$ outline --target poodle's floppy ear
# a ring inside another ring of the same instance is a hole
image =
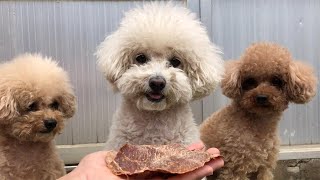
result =
[[[313,72],[312,68],[300,62],[296,61],[291,61],[289,65],[288,83],[287,87],[287,91],[289,98],[290,101],[301,104],[310,101],[313,96],[315,96],[316,92],[317,80]]]
[[[193,92],[193,100],[199,99],[204,97],[210,94],[217,86],[220,82],[222,78],[224,71],[224,62],[221,57],[220,54],[220,50],[215,47],[213,45],[207,53],[202,52],[201,56],[194,55],[190,55],[191,59],[198,59],[198,61],[192,63],[186,71],[187,75],[193,80],[191,81]]]
[[[112,84],[116,90],[115,83],[129,67],[131,63],[130,58],[130,51],[126,48],[127,46],[123,44],[121,44],[122,39],[117,31],[115,33],[107,37],[99,46],[96,53],[95,54],[98,60],[97,62],[99,67],[108,81]]]
[[[225,67],[226,71],[221,83],[221,86],[223,94],[228,97],[233,99],[239,97],[241,93],[241,86],[240,67],[240,60],[230,60],[232,61],[228,61],[225,63]]]
[[[10,90],[2,85],[1,84],[0,91],[0,124],[5,124],[8,120],[9,119],[13,118],[18,112],[17,108],[17,104],[14,98],[10,92]]]
[[[67,92],[65,93],[60,97],[59,98],[60,103],[61,101],[62,111],[63,112],[65,117],[68,118],[72,118],[75,113],[77,104],[76,106],[76,98],[74,94],[72,93],[74,92]]]

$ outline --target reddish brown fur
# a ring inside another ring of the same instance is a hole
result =
[[[254,178],[261,180],[273,178],[272,171],[276,165],[279,143],[277,132],[278,123],[281,118],[283,112],[287,107],[289,102],[302,103],[308,102],[316,93],[316,79],[312,72],[311,68],[293,60],[288,50],[275,44],[269,43],[257,43],[248,48],[240,60],[231,61],[227,64],[226,73],[221,85],[224,95],[234,100],[231,104],[212,115],[202,124],[200,129],[201,137],[207,147],[215,147],[219,148],[225,161],[225,167],[210,179],[225,179],[240,180]],[[263,105],[258,103],[257,99],[257,95],[264,95],[269,99]],[[277,83],[279,79],[282,83]]]
[[[43,58],[37,55],[31,55],[27,54],[19,57],[9,62],[0,65],[0,179],[55,179],[65,174],[63,161],[58,157],[53,140],[56,134],[60,133],[64,127],[64,121],[68,118],[72,117],[75,111],[75,98],[66,73],[54,62],[47,58]],[[50,118],[57,120],[57,125],[51,132],[47,132],[43,121]],[[30,111],[30,104],[35,103],[34,110]],[[58,104],[57,108],[52,105],[55,100]]]

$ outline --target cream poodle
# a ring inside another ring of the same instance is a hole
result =
[[[0,65],[0,164],[0,180],[42,180],[46,179],[51,180],[56,179],[65,174],[64,165],[62,161],[58,156],[53,140],[56,134],[61,132],[64,126],[64,121],[74,115],[75,109],[75,97],[66,72],[61,68],[57,66],[57,63],[48,58],[44,58],[38,55],[25,54]]]
[[[181,143],[186,145],[199,140],[199,133],[189,103],[193,100],[199,99],[210,94],[220,81],[224,68],[219,49],[211,43],[205,29],[193,13],[186,8],[175,6],[170,3],[149,3],[141,7],[129,11],[121,22],[119,29],[105,39],[100,45],[96,53],[99,65],[106,78],[116,90],[120,92],[123,98],[120,108],[115,113],[106,145],[107,149],[116,149],[128,142],[135,144],[158,144]]]
[[[238,180],[252,179],[265,180],[269,180],[274,178],[272,172],[275,168],[279,149],[278,124],[282,116],[283,112],[288,106],[288,102],[301,103],[306,103],[316,94],[316,78],[312,72],[311,68],[297,61],[294,61],[287,49],[272,43],[256,43],[249,47],[241,58],[237,60],[229,62],[225,77],[222,81],[222,89],[224,94],[233,100],[231,104],[215,113],[204,122],[201,126],[201,138],[205,144],[209,147],[213,146],[219,148],[225,161],[225,165],[218,174],[216,178],[209,179]]]

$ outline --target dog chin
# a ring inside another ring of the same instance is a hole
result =
[[[35,136],[34,141],[41,142],[48,142],[52,141],[55,137],[55,134],[52,132],[48,133],[37,133],[36,138]]]
[[[252,107],[251,107],[249,111],[252,113],[259,114],[272,115],[270,114],[280,113],[286,109],[285,107],[272,105],[273,104],[268,104],[270,105],[255,105]]]
[[[54,139],[55,135],[55,134],[51,132],[52,133],[39,133],[27,135],[13,135],[11,136],[17,139],[21,142],[49,142]]]
[[[152,111],[162,111],[169,107],[167,105],[166,98],[164,98],[157,100],[153,100],[149,98],[151,97],[145,96],[141,97],[137,100],[137,108],[141,110]]]
[[[253,113],[262,114],[271,114],[275,112],[273,108],[270,106],[254,106],[254,107],[249,110]]]

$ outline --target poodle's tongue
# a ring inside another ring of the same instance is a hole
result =
[[[161,94],[150,93],[149,96],[154,99],[161,99],[163,95]]]

